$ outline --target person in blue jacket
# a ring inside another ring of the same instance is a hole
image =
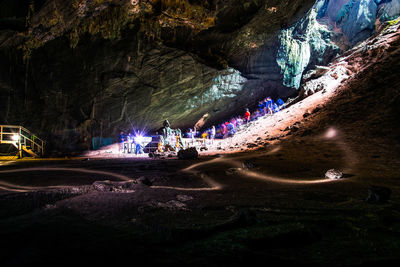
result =
[[[282,109],[285,104],[285,102],[281,99],[279,98],[276,102],[279,108]]]
[[[273,112],[273,100],[269,97],[267,97],[266,101],[265,99],[266,114],[272,114]]]
[[[135,148],[135,152],[136,156],[138,154],[143,154],[143,137],[141,136],[136,136],[134,139],[134,140],[133,144]]]
[[[119,135],[119,152],[120,154],[123,150],[124,152],[124,143],[126,140],[126,136],[124,132],[122,130]]]
[[[233,136],[235,132],[235,128],[232,122],[229,122],[227,126],[228,133],[228,137],[229,137]]]
[[[259,101],[259,106],[258,104],[260,114],[263,115],[264,113],[264,108],[265,106],[263,101]]]
[[[277,103],[274,103],[273,106],[273,112],[275,113],[280,111],[279,107]]]

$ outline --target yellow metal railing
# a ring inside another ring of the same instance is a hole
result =
[[[22,149],[29,149],[35,153],[40,153],[42,157],[44,154],[44,141],[42,140],[25,128],[21,126],[7,125],[0,125],[0,144],[12,144],[18,149],[20,154],[20,158],[22,158]]]

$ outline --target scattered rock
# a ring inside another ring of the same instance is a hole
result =
[[[95,181],[92,185],[93,189],[97,191],[104,192],[113,192],[126,193],[130,193],[135,192],[135,186],[137,186],[136,182],[132,180],[131,181],[117,182],[106,180],[104,181]]]
[[[192,147],[185,150],[180,150],[178,153],[178,159],[197,159],[199,154],[195,147]]]
[[[241,168],[230,168],[228,169],[224,172],[228,175],[232,175],[235,174],[239,171],[243,169]]]
[[[279,135],[265,139],[271,141],[278,140],[283,137],[285,136],[283,135]]]
[[[184,210],[186,211],[190,209],[188,209],[186,204],[179,201],[173,200],[171,200],[165,203],[160,203],[162,202],[157,203],[157,206],[164,209],[173,210]]]
[[[152,182],[147,178],[145,177],[141,177],[137,179],[138,182],[147,186],[152,186]]]
[[[177,195],[176,197],[179,201],[184,202],[188,201],[193,199],[193,198],[192,196],[184,195]]]
[[[318,112],[322,109],[322,106],[321,105],[317,105],[312,112],[312,114],[314,114]]]
[[[45,210],[49,210],[57,208],[56,207],[56,205],[54,204],[46,204],[44,208]]]
[[[291,132],[296,132],[301,128],[296,124],[288,127],[290,131],[291,129]]]
[[[247,146],[247,148],[253,148],[259,146],[257,144],[253,143],[248,143]]]
[[[245,169],[251,169],[255,167],[253,163],[245,161],[245,162],[242,163],[242,168]]]
[[[390,188],[379,186],[369,186],[368,191],[368,196],[366,200],[367,203],[374,204],[382,204],[388,202],[389,199],[392,191],[391,190]]]
[[[325,178],[331,179],[335,180],[340,179],[343,177],[343,173],[335,169],[332,169],[328,170],[325,174]]]
[[[312,114],[308,111],[303,114],[303,118],[306,118],[310,116]]]

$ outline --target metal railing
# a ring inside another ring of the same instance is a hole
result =
[[[18,149],[20,154],[20,158],[22,158],[22,150],[28,149],[36,153],[40,153],[42,157],[44,154],[44,141],[42,140],[25,128],[21,126],[7,125],[0,125],[0,144],[12,144]]]

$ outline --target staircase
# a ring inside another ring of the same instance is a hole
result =
[[[12,145],[18,149],[18,154],[19,158],[23,158],[23,151],[33,157],[36,158],[44,155],[44,141],[40,139],[28,130],[21,126],[5,125],[0,125],[0,144],[7,144]]]

